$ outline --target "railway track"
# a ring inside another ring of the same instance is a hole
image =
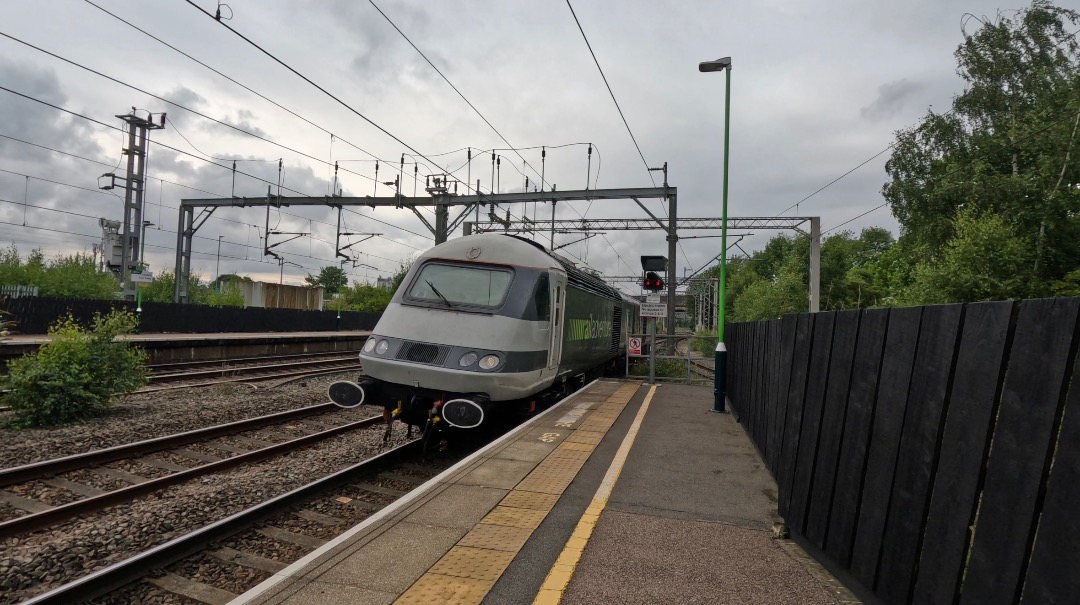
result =
[[[171,364],[158,364],[150,366],[151,374],[151,384],[138,392],[151,392],[197,386],[205,386],[233,382],[254,382],[290,378],[299,378],[334,372],[358,371],[362,369],[357,352],[329,353],[242,358],[209,362],[186,362]]]
[[[356,412],[347,412],[330,403],[326,403],[85,453],[0,470],[0,503],[5,504],[9,514],[0,523],[0,539],[17,536],[62,523],[77,516],[95,512],[202,476],[281,455],[347,432],[363,429],[383,422],[381,415],[355,420]],[[51,504],[34,495],[44,492],[54,496],[59,489],[67,502]],[[119,485],[116,489],[107,490],[93,485],[95,479]]]
[[[447,468],[465,455],[462,451],[436,460],[419,461],[420,441],[414,440],[181,536],[25,601],[27,605],[76,603],[92,599],[100,604],[127,603],[149,597],[162,598],[164,593],[204,603],[225,603],[321,545],[350,526],[387,506]],[[268,539],[292,545],[291,556],[268,557],[259,545]]]

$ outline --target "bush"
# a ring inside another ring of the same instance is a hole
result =
[[[132,332],[138,321],[131,312],[114,311],[105,316],[97,315],[89,331],[83,330],[70,315],[61,319],[49,329],[50,341],[42,346],[36,354],[22,357],[9,363],[4,400],[16,415],[12,423],[16,427],[38,427],[55,425],[103,415],[115,399],[129,394],[148,382],[145,352],[125,342],[115,342],[116,335]]]

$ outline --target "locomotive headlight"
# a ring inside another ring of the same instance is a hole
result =
[[[499,357],[495,355],[486,355],[480,360],[479,365],[482,369],[489,370],[494,368],[499,365],[500,361]]]
[[[462,367],[467,367],[472,365],[477,362],[478,357],[477,353],[473,352],[469,352],[461,356],[459,360],[459,365]]]
[[[380,355],[385,354],[388,349],[389,345],[387,340],[384,339],[379,341],[375,347],[375,352]]]
[[[366,353],[371,353],[374,349],[376,345],[376,339],[368,337],[362,350]]]

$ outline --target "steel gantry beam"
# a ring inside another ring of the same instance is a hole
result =
[[[309,197],[273,195],[269,189],[266,197],[250,198],[238,197],[199,199],[181,199],[178,220],[174,297],[174,302],[188,302],[187,282],[191,267],[192,241],[200,226],[219,207],[256,207],[319,206],[335,208],[346,206],[392,207],[412,210],[432,233],[435,244],[444,243],[448,238],[450,233],[457,229],[472,210],[482,205],[530,202],[550,202],[610,199],[632,199],[644,208],[638,198],[665,198],[671,200],[673,207],[677,189],[673,187],[602,189],[462,195],[449,191],[456,183],[440,176],[434,178],[432,185],[425,188],[430,197],[397,195],[380,197],[355,197],[333,196]],[[423,207],[434,207],[435,219],[434,226],[418,211]],[[466,206],[465,210],[451,220],[448,209],[453,206]],[[660,220],[654,218],[654,224],[666,228]],[[671,254],[671,267],[674,272],[675,258]],[[196,208],[200,210],[199,217],[195,215]]]
[[[501,232],[524,233],[553,231],[561,233],[627,230],[668,230],[667,226],[657,225],[658,220],[643,218],[617,219],[581,219],[564,220],[539,220],[508,226],[503,223],[493,222],[465,223],[465,233]],[[727,217],[728,230],[793,230],[807,235],[810,239],[809,280],[809,311],[818,313],[820,305],[820,217]],[[695,230],[722,230],[723,219],[714,217],[697,218],[678,218],[674,221],[676,232]],[[678,280],[668,279],[669,285],[673,288]],[[675,275],[674,271],[669,271],[669,275]],[[809,222],[809,230],[804,229]]]

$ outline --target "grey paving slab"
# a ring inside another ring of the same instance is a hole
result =
[[[721,523],[685,520],[605,510],[601,516],[563,598],[562,605],[575,605],[604,603],[744,605],[771,604],[834,605],[838,602],[793,558],[780,548],[770,533]]]
[[[538,463],[553,451],[556,447],[554,443],[547,443],[536,440],[531,441],[521,440],[515,442],[502,450],[496,455],[497,458],[524,461]]]
[[[505,496],[509,490],[467,485],[451,485],[442,491],[438,499],[426,503],[411,513],[406,520],[411,523],[430,526],[459,528],[467,530],[479,523]]]
[[[308,589],[294,595],[288,602],[293,605],[318,605],[337,604],[360,605],[390,605],[397,599],[398,594],[361,589],[354,586],[338,585],[327,583],[310,584]]]
[[[609,509],[651,514],[675,518],[726,522],[769,531],[773,523],[781,519],[776,512],[776,485],[747,435],[732,415],[711,412],[711,389],[705,386],[664,385],[658,388],[639,434],[608,504]]]
[[[401,594],[467,533],[466,529],[435,527],[403,522],[397,524],[359,550],[338,561],[336,565],[319,575],[313,585],[328,584],[361,588],[374,591]],[[309,585],[300,592],[310,592],[313,586]]]
[[[519,483],[536,466],[536,462],[515,460],[497,459],[491,459],[457,480],[458,485],[473,485],[503,489],[511,489]]]

